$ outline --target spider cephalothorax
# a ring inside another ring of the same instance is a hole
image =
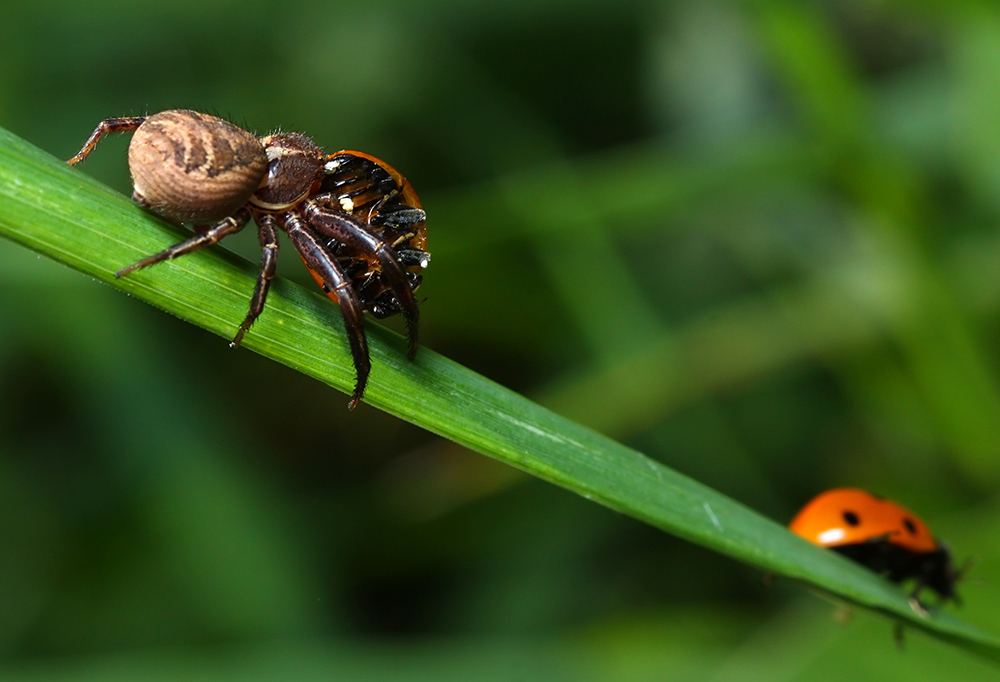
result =
[[[424,211],[410,183],[393,168],[375,157],[357,151],[341,151],[329,156],[308,137],[297,133],[277,133],[260,138],[217,117],[188,110],[169,110],[147,117],[114,118],[102,121],[77,155],[67,161],[72,166],[84,159],[106,133],[135,131],[128,151],[136,201],[173,221],[194,224],[196,235],[117,272],[117,276],[198,250],[242,229],[252,218],[257,225],[263,255],[249,310],[231,344],[236,346],[262,311],[276,266],[279,230],[285,231],[315,280],[342,311],[358,379],[348,407],[355,408],[363,395],[371,367],[363,322],[365,310],[380,318],[402,312],[407,325],[410,359],[418,348],[418,308],[413,293],[421,282],[420,271],[429,264]]]

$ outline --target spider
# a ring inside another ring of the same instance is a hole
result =
[[[388,163],[358,151],[341,151],[328,156],[309,137],[298,133],[275,133],[260,138],[220,118],[189,110],[168,110],[150,116],[106,119],[100,123],[78,153],[66,162],[73,166],[88,156],[107,133],[134,131],[128,154],[135,201],[174,222],[193,224],[195,235],[118,271],[116,277],[208,247],[243,228],[252,219],[257,225],[262,257],[249,310],[230,345],[236,347],[262,311],[276,267],[279,229],[285,232],[316,282],[341,309],[356,372],[356,385],[347,407],[354,409],[363,396],[371,367],[363,320],[365,310],[380,319],[401,312],[406,322],[411,361],[417,352],[419,311],[414,293],[421,281],[420,271],[429,264],[424,211],[410,183]]]

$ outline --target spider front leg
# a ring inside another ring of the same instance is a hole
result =
[[[242,229],[250,219],[250,212],[243,207],[231,216],[224,219],[212,227],[204,231],[200,231],[190,238],[166,249],[143,259],[118,271],[115,277],[123,277],[139,269],[181,256],[211,245],[215,244],[225,237]]]
[[[302,209],[308,223],[324,235],[354,247],[377,258],[382,272],[396,297],[406,322],[409,342],[408,357],[412,360],[415,356],[419,344],[418,337],[419,310],[407,277],[392,247],[368,232],[359,220],[341,212],[325,208],[322,204],[333,202],[331,195],[322,195],[305,203]]]
[[[292,213],[282,217],[283,226],[303,261],[330,298],[336,296],[343,317],[356,371],[356,385],[348,405],[349,409],[354,409],[362,398],[367,382],[371,367],[363,320],[363,309],[350,281],[334,258],[324,247],[320,239],[308,229],[306,222],[296,214]]]
[[[263,310],[271,282],[275,274],[279,245],[277,231],[277,223],[271,214],[259,214],[256,220],[258,227],[258,237],[262,249],[261,262],[249,310],[236,335],[231,342],[232,347],[238,346],[244,335],[249,329]]]

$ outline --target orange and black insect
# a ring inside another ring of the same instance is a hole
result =
[[[892,501],[855,488],[837,488],[820,494],[804,506],[789,525],[791,531],[815,544],[831,549],[898,583],[911,579],[917,581],[911,596],[915,605],[919,605],[919,593],[925,586],[937,592],[943,601],[950,599],[958,601],[955,586],[962,572],[955,568],[948,548],[932,534],[924,522],[907,509]]]

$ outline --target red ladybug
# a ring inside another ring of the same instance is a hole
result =
[[[960,601],[954,590],[961,573],[954,566],[948,548],[932,535],[925,523],[905,508],[894,502],[859,489],[839,488],[822,493],[809,502],[788,525],[791,531],[815,544],[832,549],[897,583],[913,578],[917,581],[912,596],[919,606],[918,593],[926,586],[940,594],[942,603],[950,599]]]

